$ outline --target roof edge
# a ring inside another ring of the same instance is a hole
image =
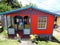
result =
[[[60,16],[60,15],[52,12],[46,10],[40,9],[34,6],[30,6],[23,8],[19,8],[15,10],[7,11],[9,12],[4,12],[0,13],[0,15],[3,15],[12,13],[16,12],[27,9],[31,8],[34,9],[41,11],[46,13],[55,15],[56,16]]]

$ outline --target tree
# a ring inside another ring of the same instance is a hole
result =
[[[21,2],[19,5],[18,1],[14,0],[0,0],[0,12],[4,12],[9,11],[12,9],[15,9],[23,7],[22,6]]]
[[[22,6],[22,4],[19,4],[17,0],[3,0],[0,2],[4,2],[8,4],[6,5],[9,5],[13,8],[21,8]]]
[[[35,6],[36,8],[36,4],[28,3],[30,4],[25,6],[25,7],[30,6]]]
[[[12,10],[11,6],[7,6],[7,4],[0,3],[0,12],[4,12]]]

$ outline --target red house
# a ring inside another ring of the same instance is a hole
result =
[[[11,37],[15,37],[17,33],[19,34],[21,38],[23,38],[27,37],[31,34],[36,34],[40,36],[42,35],[43,36],[48,36],[50,40],[53,33],[54,17],[54,16],[58,15],[51,12],[45,10],[39,9],[35,7],[31,6],[29,6],[29,7],[17,9],[18,10],[13,10],[9,12],[6,12],[0,13],[2,15],[4,15],[6,22],[5,21],[8,33],[8,36]],[[15,31],[15,32],[14,33],[14,31]]]

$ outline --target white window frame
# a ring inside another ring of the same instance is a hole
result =
[[[37,29],[46,29],[47,27],[47,16],[39,16],[38,18]],[[46,18],[46,22],[43,23],[46,23],[44,28],[40,28],[38,27],[39,23],[43,24],[41,23],[43,22],[39,22],[39,18]]]

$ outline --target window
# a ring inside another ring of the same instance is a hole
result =
[[[57,21],[57,17],[56,16],[54,21]]]
[[[24,16],[24,29],[30,29],[30,20],[29,16]]]
[[[38,18],[38,29],[46,29],[47,23],[47,17],[41,17],[43,16],[39,17]]]

